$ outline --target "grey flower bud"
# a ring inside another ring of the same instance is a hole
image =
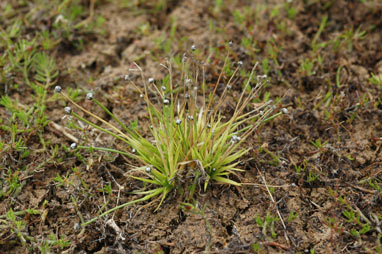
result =
[[[61,86],[55,86],[54,91],[57,93],[61,92],[62,90]]]
[[[70,146],[70,148],[74,150],[75,149],[77,148],[77,144],[76,143],[72,143]]]
[[[92,92],[88,92],[90,93],[87,93],[86,98],[87,100],[91,100],[95,97],[94,96]]]
[[[72,110],[71,107],[68,106],[64,108],[65,113],[70,114],[71,114]]]

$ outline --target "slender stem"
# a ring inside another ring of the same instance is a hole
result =
[[[81,224],[82,227],[84,227],[94,222],[100,218],[105,216],[117,210],[125,207],[136,203],[145,201],[159,194],[164,190],[163,188],[159,188],[159,189],[151,194],[147,195],[142,198],[138,199],[122,204],[111,209],[88,221],[84,223]]]
[[[62,92],[60,93],[69,101],[74,105],[80,109],[80,110],[93,117],[99,121],[105,124],[121,135],[123,137],[126,139],[129,139],[129,137],[120,130],[113,125],[104,120],[96,115],[87,110],[72,100],[69,96]]]
[[[82,149],[86,149],[104,151],[108,152],[117,153],[131,157],[134,156],[130,153],[121,151],[116,149],[101,147],[84,146],[78,146],[78,148]]]
[[[123,141],[129,144],[129,141],[118,135],[97,125],[89,121],[84,118],[73,112],[70,114],[72,115],[81,121],[88,124],[89,125],[103,132],[113,136],[114,137]]]

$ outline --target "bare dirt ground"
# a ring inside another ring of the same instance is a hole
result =
[[[39,136],[32,132],[25,136],[31,154],[23,159],[18,152],[2,151],[0,186],[6,193],[9,189],[9,173],[21,169],[16,177],[21,187],[10,194],[0,196],[0,215],[5,215],[11,209],[18,211],[33,209],[40,211],[39,215],[19,215],[25,223],[24,233],[37,241],[22,242],[12,227],[0,227],[0,253],[44,253],[38,246],[52,234],[58,238],[64,237],[70,243],[64,247],[50,244],[50,253],[329,253],[381,253],[382,188],[382,105],[381,94],[382,84],[373,84],[371,77],[382,77],[382,5],[375,1],[226,1],[220,6],[218,1],[179,1],[167,1],[165,6],[158,9],[155,1],[141,1],[125,6],[123,1],[95,1],[93,19],[101,16],[104,20],[96,31],[72,30],[70,38],[61,40],[48,52],[55,60],[60,73],[56,82],[64,88],[76,88],[95,91],[97,97],[124,122],[138,120],[147,130],[147,116],[137,93],[122,80],[134,61],[141,66],[146,76],[161,80],[166,74],[159,64],[167,58],[189,52],[192,45],[196,45],[201,59],[209,59],[207,79],[214,84],[224,61],[226,42],[233,41],[230,62],[243,61],[243,68],[249,70],[258,61],[260,74],[267,74],[271,83],[266,89],[272,99],[280,99],[279,107],[287,107],[289,113],[265,125],[245,143],[252,149],[240,166],[246,171],[239,175],[241,187],[215,185],[196,194],[195,201],[200,209],[196,213],[180,207],[181,200],[175,192],[167,198],[159,211],[153,212],[155,205],[140,204],[127,207],[101,219],[81,230],[79,214],[87,220],[94,217],[102,206],[112,207],[135,198],[130,193],[138,184],[125,176],[131,162],[118,155],[80,151],[77,155],[67,148],[73,142],[52,124],[45,125],[42,134],[49,148],[58,147],[58,155],[53,158],[50,148],[43,152]],[[33,15],[33,23],[23,22],[22,38],[31,38],[35,31],[54,30],[55,13],[41,11],[42,15]],[[1,91],[27,107],[33,103],[34,92],[15,77],[14,84],[20,84]],[[56,100],[47,103],[46,114],[50,121],[63,127],[67,124],[63,111],[66,101]],[[113,148],[113,141],[109,136],[90,133],[88,139]],[[19,5],[10,1],[17,15],[23,15],[35,5]],[[82,21],[89,16],[92,1],[77,1],[84,9]],[[4,107],[0,107],[2,125],[6,125],[11,113]],[[2,128],[0,135],[2,142],[7,143],[12,138],[6,128]],[[78,102],[103,115],[79,96]],[[110,183],[113,192],[109,194],[100,191]],[[67,177],[67,181],[58,185],[57,174]],[[111,218],[116,223],[118,231],[107,223]],[[242,85],[238,82],[234,84],[234,91],[240,91]],[[73,132],[77,138],[83,138],[81,132]],[[2,25],[5,30],[8,23],[3,20]],[[72,46],[81,42],[81,47]]]

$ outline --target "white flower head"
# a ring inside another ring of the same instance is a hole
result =
[[[73,148],[73,150],[77,148],[77,144],[76,143],[72,143],[70,146],[72,150]]]
[[[62,87],[57,85],[56,87],[55,85],[54,91],[58,93],[62,91]]]
[[[68,106],[64,108],[65,113],[70,114],[71,114],[72,110],[71,107]]]
[[[90,93],[87,93],[86,98],[87,100],[91,100],[95,97],[94,96],[92,92],[88,92]]]

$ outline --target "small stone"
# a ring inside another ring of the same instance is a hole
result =
[[[195,45],[192,45],[191,48],[192,51],[195,51],[197,49]]]
[[[144,95],[142,94],[139,95],[140,98],[144,98]]]
[[[65,113],[70,114],[71,114],[72,110],[71,107],[68,106],[64,108]]]
[[[232,47],[233,46],[233,42],[231,41],[229,41],[228,44],[229,47]]]
[[[163,102],[166,106],[167,105],[171,102],[167,99],[164,99]]]
[[[54,91],[57,93],[61,92],[62,90],[61,86],[55,86]]]
[[[72,143],[70,146],[72,150],[73,148],[73,150],[77,148],[77,144],[76,143]]]
[[[136,153],[136,149],[134,148],[130,151],[135,154]]]
[[[166,90],[166,87],[165,86],[161,86],[161,90],[164,91]]]
[[[227,89],[231,89],[233,87],[231,85],[227,85]]]
[[[281,111],[283,114],[288,114],[288,109],[286,108],[282,108]]]
[[[151,168],[150,167],[146,167],[145,170],[148,174],[149,173],[151,172]]]
[[[152,78],[152,77],[148,79],[148,83],[153,83],[155,81],[154,78]]]

